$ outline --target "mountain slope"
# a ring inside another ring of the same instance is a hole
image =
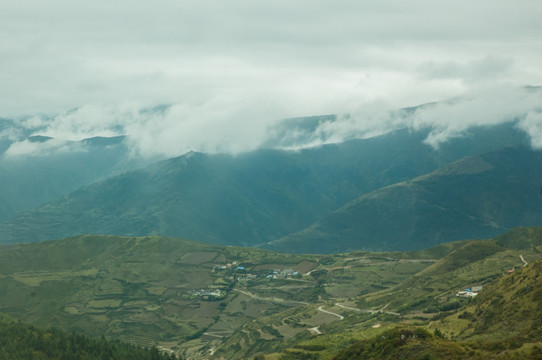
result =
[[[124,142],[124,137],[98,137],[85,139],[81,141],[62,142],[46,137],[32,136],[19,143],[8,142],[5,146],[19,147],[34,150],[30,153],[20,154],[7,153],[0,147],[0,221],[6,220],[23,211],[41,206],[81,187],[127,170],[134,169],[149,163],[150,159],[145,159],[129,156],[130,151]]]
[[[466,288],[488,284],[509,270],[523,265],[522,256],[532,259],[538,259],[542,250],[542,227],[537,227],[513,229],[495,238],[487,240],[473,240],[465,242],[451,243],[460,245],[418,273],[399,284],[391,288],[362,297],[359,302],[360,307],[376,306],[386,304],[403,312],[415,309],[436,312],[446,308],[445,304],[458,305],[454,300],[455,292]],[[521,242],[524,246],[516,246]],[[514,239],[514,243],[509,239]]]
[[[463,309],[447,319],[436,321],[430,326],[439,329],[448,335],[453,332],[455,337],[465,340],[483,340],[504,339],[512,336],[532,340],[539,339],[542,334],[542,276],[542,260],[538,260],[519,268],[513,273],[501,277],[496,281],[488,285]]]
[[[237,155],[210,155],[194,153],[160,162],[143,169],[126,173],[83,188],[35,210],[25,212],[0,225],[0,243],[19,242],[59,238],[84,233],[131,235],[144,235],[155,234],[185,237],[215,243],[253,245],[264,243],[300,230],[321,219],[348,202],[370,191],[424,174],[467,154],[501,147],[501,142],[519,144],[525,141],[524,135],[509,124],[505,126],[473,129],[470,135],[443,145],[438,151],[423,143],[428,130],[417,132],[401,130],[373,138],[296,151],[260,150]]]
[[[106,359],[160,360],[174,360],[178,358],[174,355],[161,353],[155,348],[150,349],[138,347],[117,341],[111,341],[104,338],[98,339],[93,339],[82,335],[68,334],[56,329],[43,330],[32,326],[7,320],[0,318],[0,359],[44,359],[53,360],[74,359],[83,360]]]
[[[415,359],[421,358],[427,352],[438,358],[440,350],[442,355],[447,354],[454,358],[464,358],[471,350],[469,345],[451,343],[439,337],[428,336],[425,340],[410,337],[413,326],[428,325],[432,319],[441,319],[432,329],[439,328],[449,336],[458,334],[457,320],[450,320],[449,315],[462,313],[458,309],[469,303],[469,299],[456,297],[457,292],[473,286],[484,286],[479,296],[483,295],[486,289],[492,290],[491,283],[507,277],[507,269],[523,267],[523,258],[530,264],[539,261],[542,253],[542,228],[517,228],[495,238],[487,240],[471,240],[445,244],[420,252],[402,253],[400,261],[388,262],[393,256],[381,254],[379,258],[383,263],[374,275],[381,276],[379,284],[389,285],[385,267],[391,267],[390,271],[397,274],[403,265],[425,262],[426,266],[422,270],[387,289],[375,288],[354,298],[343,291],[342,298],[330,299],[323,304],[317,304],[259,319],[240,328],[221,344],[216,353],[226,359],[233,358],[237,353],[242,359],[258,352],[265,353],[280,352],[284,359],[329,359],[359,340],[353,351],[369,351],[364,355],[372,354],[376,358],[392,358],[393,354],[400,358]],[[348,269],[332,265],[327,273],[319,275],[319,279],[327,285],[328,292],[336,280],[328,275],[335,274],[347,279],[350,275]],[[389,339],[404,336],[400,346],[395,353],[388,346],[380,346],[382,331],[389,330]],[[498,348],[488,343],[477,346],[480,350],[479,359],[491,358],[485,350],[492,354]],[[312,328],[317,326],[317,331],[294,332],[308,322]],[[326,315],[331,319],[326,322],[322,321],[322,309],[344,317]],[[422,254],[428,255],[445,252],[443,247],[449,250],[444,256],[421,259]],[[359,266],[374,266],[377,261],[376,255]],[[385,350],[380,356],[370,353],[371,348]],[[523,316],[529,317],[531,313],[516,308]],[[463,356],[457,357],[454,348],[464,352]],[[513,338],[517,335],[512,330],[505,337]],[[346,256],[352,260],[349,264],[353,265],[354,254],[350,253]],[[504,322],[505,318],[499,318],[495,325]],[[280,357],[275,354],[265,359],[275,359]],[[400,324],[408,324],[406,329],[402,326],[395,328]],[[360,355],[353,358],[366,358]],[[350,288],[358,286],[351,283]],[[484,340],[494,341],[489,337]]]
[[[509,275],[502,275],[497,279],[484,287],[482,291],[465,306],[451,314],[442,313],[427,325],[420,324],[418,320],[418,326],[399,324],[390,324],[383,329],[370,328],[364,331],[347,329],[350,333],[338,331],[336,334],[298,341],[282,352],[280,358],[285,360],[306,359],[329,359],[338,360],[361,359],[473,359],[540,359],[542,355],[542,276],[542,260],[539,259]],[[521,229],[506,234],[507,239],[531,240],[542,239],[540,229]],[[536,231],[539,235],[525,237],[525,232]],[[336,350],[337,342],[343,342],[343,349]],[[345,342],[344,337],[353,339]],[[503,240],[498,238],[494,241]]]
[[[365,249],[378,250],[385,249],[408,250],[425,248],[439,243],[467,238],[485,238],[494,236],[512,227],[542,225],[542,153],[523,148],[509,148],[500,151],[464,158],[431,173],[420,177],[376,190],[351,202],[324,219],[302,231],[270,243],[267,247],[275,250],[304,252],[308,251],[329,252],[345,251],[351,249]]]

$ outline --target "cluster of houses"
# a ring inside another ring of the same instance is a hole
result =
[[[213,272],[220,271],[231,271],[236,273],[236,277],[238,281],[246,281],[255,280],[259,277],[264,277],[268,279],[282,279],[299,276],[301,274],[293,269],[276,269],[266,274],[262,274],[258,275],[245,272],[248,270],[243,266],[237,265],[238,263],[236,260],[231,263],[214,265],[212,269]]]
[[[191,295],[199,297],[205,300],[216,300],[224,298],[227,294],[224,290],[218,289],[199,289],[197,290],[193,290],[191,291]]]
[[[233,262],[225,264],[218,264],[213,266],[212,271],[212,272],[217,271],[221,271],[228,270],[232,269],[232,267],[237,265],[238,263],[238,261],[233,261]],[[238,266],[234,269],[243,269],[244,271],[244,267]]]
[[[288,278],[299,275],[299,272],[296,271],[292,269],[285,269],[281,270],[275,270],[271,273],[267,275],[266,276],[267,279],[281,279]]]
[[[292,269],[283,269],[285,270],[279,269],[281,270],[275,270],[271,272],[266,275],[265,276],[266,279],[281,279],[290,278],[299,275],[299,272],[296,271]],[[258,277],[258,275],[247,273],[248,274],[238,275],[236,280],[240,281],[245,280],[245,281],[256,280]],[[235,269],[238,270],[244,270],[244,268],[242,269]],[[263,277],[265,275],[259,275]]]
[[[479,292],[483,289],[483,286],[475,286],[471,288],[467,288],[463,291],[459,291],[456,293],[456,297],[472,298],[473,297],[477,296]]]

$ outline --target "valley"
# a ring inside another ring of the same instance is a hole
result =
[[[0,300],[0,360],[542,360],[542,46],[542,1],[337,1],[60,1],[0,1]]]
[[[0,218],[0,314],[23,322],[22,333],[30,326],[59,329],[50,336],[67,339],[62,331],[105,341],[93,343],[97,348],[128,344],[184,359],[231,359],[284,360],[307,359],[397,358],[391,343],[408,358],[498,358],[498,350],[507,359],[527,359],[540,348],[537,275],[542,256],[542,151],[532,147],[516,121],[493,126],[479,126],[434,148],[426,143],[433,130],[401,128],[372,137],[289,150],[297,140],[309,141],[318,127],[339,120],[331,115],[286,120],[275,129],[277,137],[267,147],[237,154],[193,152],[159,161],[129,156],[126,137],[96,138],[63,144],[72,150],[63,155],[54,146],[46,149],[43,161],[33,155],[14,160],[8,152],[15,143],[6,143],[0,167],[4,211]],[[400,110],[400,116],[410,116],[426,106]],[[37,137],[37,146],[56,144],[54,139]],[[89,162],[94,165],[79,173],[77,162]],[[39,171],[45,167],[51,169],[43,179]],[[286,139],[293,128],[297,138]],[[530,283],[517,288],[517,281]]]
[[[491,240],[462,241],[415,252],[356,252],[328,255],[306,255],[286,254],[251,248],[225,247],[166,237],[125,237],[86,235],[62,240],[0,246],[0,291],[4,294],[0,303],[0,312],[39,326],[51,326],[92,336],[105,336],[143,346],[151,346],[192,359],[218,358],[243,359],[261,354],[305,352],[297,344],[330,341],[317,352],[322,359],[335,354],[350,341],[377,333],[397,324],[426,324],[438,314],[452,314],[468,304],[468,300],[455,297],[456,292],[466,287],[489,284],[503,277],[509,269],[524,267],[523,259],[530,264],[542,258],[542,228],[520,228]]]

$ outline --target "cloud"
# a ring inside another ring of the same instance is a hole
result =
[[[124,130],[129,142],[136,153],[146,156],[162,155],[169,156],[179,155],[188,151],[198,151],[214,153],[221,152],[237,153],[254,149],[260,145],[265,139],[267,125],[276,120],[280,116],[276,108],[271,109],[261,108],[245,101],[236,101],[228,97],[220,97],[201,104],[191,104],[187,103],[173,104],[163,113],[140,114],[137,118],[123,124]]]
[[[266,140],[268,125],[285,117],[286,111],[279,105],[272,106],[258,98],[266,94],[255,94],[244,96],[232,94],[224,94],[201,103],[177,103],[155,106],[130,102],[114,106],[86,105],[55,116],[37,116],[30,119],[15,119],[12,126],[5,130],[4,136],[14,142],[6,152],[6,156],[35,155],[55,150],[66,151],[66,145],[91,137],[102,136],[106,137],[122,135],[126,136],[126,143],[131,149],[134,156],[152,157],[156,156],[163,157],[176,156],[192,150],[213,153],[221,152],[236,153],[255,149]],[[27,141],[28,137],[38,135],[55,139],[43,142]]]
[[[277,121],[290,117],[323,114],[349,114],[332,121],[323,121],[308,135],[291,133],[291,138],[301,140],[294,147],[341,141],[353,137],[368,137],[402,126],[416,128],[429,125],[433,130],[427,141],[434,146],[478,123],[493,123],[531,112],[537,100],[534,96],[525,96],[518,90],[521,86],[542,84],[540,40],[542,36],[539,15],[542,11],[540,0],[524,0],[520,6],[507,0],[495,0],[490,3],[459,0],[448,4],[426,0],[384,2],[341,0],[334,2],[320,0],[278,1],[159,0],[154,2],[96,0],[75,5],[67,0],[4,0],[0,5],[0,115],[18,118],[22,115],[39,113],[48,115],[23,117],[16,130],[1,130],[14,141],[23,141],[28,133],[48,135],[57,139],[74,140],[94,136],[126,135],[134,154],[172,156],[188,150],[240,152],[264,145]],[[396,109],[436,101],[439,105],[420,108],[413,114],[406,114]],[[165,111],[146,111],[157,104],[171,104]],[[524,128],[536,134],[535,128],[525,114]],[[21,149],[39,145],[20,144]],[[453,97],[457,102],[439,102]]]
[[[542,108],[539,108],[538,111],[533,111],[529,112],[526,116],[519,121],[518,127],[524,131],[530,136],[531,142],[531,146],[536,149],[542,149]]]
[[[52,151],[68,151],[72,143],[89,137],[126,135],[126,142],[134,156],[153,157],[168,157],[180,155],[188,151],[240,153],[264,146],[272,146],[295,149],[340,142],[355,138],[368,138],[401,128],[429,131],[425,142],[435,148],[452,138],[464,136],[472,127],[497,125],[507,122],[513,122],[530,136],[533,147],[538,148],[542,147],[542,101],[540,88],[511,87],[505,86],[478,88],[453,99],[405,109],[394,108],[392,104],[377,100],[351,105],[348,113],[298,120],[282,121],[290,111],[287,107],[278,105],[265,107],[266,102],[262,94],[243,97],[226,94],[202,103],[177,103],[158,106],[130,103],[114,106],[87,105],[53,117],[32,118],[18,121],[20,131],[10,130],[9,134],[19,136],[5,154],[11,156],[46,154]],[[28,142],[27,137],[32,135],[48,136],[55,139],[43,142]]]
[[[308,139],[305,144],[298,144],[292,147],[314,146],[322,144],[340,142],[354,138],[367,138],[401,128],[409,128],[414,131],[423,130],[430,130],[425,142],[435,148],[452,138],[464,136],[471,128],[481,126],[490,126],[510,122],[517,123],[519,128],[527,133],[531,138],[533,147],[540,147],[542,123],[540,116],[542,112],[542,90],[522,87],[498,86],[492,84],[486,88],[479,87],[450,100],[432,103],[416,107],[412,109],[392,109],[388,103],[376,101],[360,104],[349,113],[339,116],[335,119],[328,119],[319,123],[317,127],[308,134],[294,134],[297,138]]]
[[[14,142],[4,153],[4,156],[8,158],[14,158],[24,156],[36,156],[34,157],[47,156],[57,153],[65,152],[86,151],[86,149],[79,144],[75,143],[71,143],[63,140],[53,139],[41,142],[33,141],[26,139],[26,140]]]
[[[87,104],[114,106],[124,103],[209,103],[226,93],[248,94],[267,93],[291,110],[292,115],[340,112],[340,106],[354,98],[358,103],[384,99],[397,107],[437,100],[457,95],[469,84],[499,76],[515,85],[538,84],[542,81],[539,40],[542,36],[538,13],[542,13],[542,3],[537,0],[524,0],[521,6],[504,0],[487,3],[462,0],[447,4],[426,0],[384,2],[341,0],[336,2],[299,0],[295,2],[234,0],[227,3],[215,0],[195,1],[159,0],[151,3],[139,0],[110,2],[103,0],[74,4],[69,1],[7,0],[0,3],[0,81],[0,113],[5,116],[39,113],[54,114]]]
[[[409,120],[409,126],[415,129],[429,128],[431,131],[425,142],[436,148],[442,143],[451,138],[464,135],[469,128],[477,126],[488,126],[517,121],[533,111],[538,111],[542,106],[541,91],[531,91],[525,88],[506,87],[492,88],[479,89],[454,100],[437,103],[431,106],[423,107],[416,110]],[[523,128],[531,137],[532,135],[528,128]]]
[[[497,79],[502,82],[504,79],[508,80],[513,67],[513,59],[508,57],[487,56],[481,59],[476,59],[465,63],[461,63],[450,61],[440,63],[432,61],[424,64],[420,67],[420,75],[427,79],[457,79],[470,84],[479,84],[486,81],[493,82]]]

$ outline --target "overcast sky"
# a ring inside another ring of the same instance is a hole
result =
[[[502,121],[501,109],[508,114],[524,113],[529,130],[539,125],[540,98],[530,96],[528,100],[516,90],[525,85],[542,85],[542,0],[458,0],[450,1],[416,0],[259,1],[251,0],[162,0],[150,1],[1,0],[0,5],[0,116],[9,117],[38,113],[61,114],[75,107],[82,109],[74,114],[62,116],[45,131],[48,135],[71,137],[116,133],[120,127],[142,148],[163,148],[162,152],[172,155],[189,149],[242,151],[262,143],[266,126],[283,117],[347,112],[358,115],[349,125],[365,128],[385,122],[377,115],[390,109],[459,97],[482,99],[468,102],[467,110],[477,103],[476,113],[483,113],[483,106],[499,105],[498,109],[488,109]],[[160,118],[140,118],[139,109],[163,103],[176,104],[169,113]],[[448,124],[464,123],[453,112],[448,115]],[[517,100],[525,106],[518,109]]]

